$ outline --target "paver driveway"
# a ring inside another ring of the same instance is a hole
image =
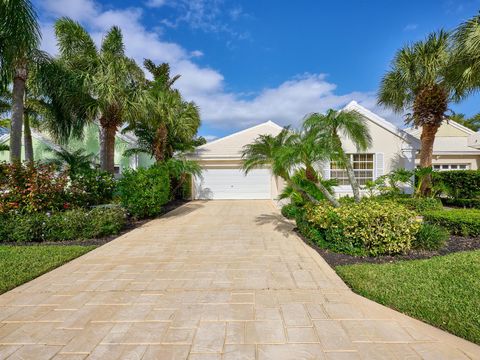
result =
[[[121,237],[106,245],[0,297],[0,358],[21,359],[215,359],[391,359],[457,359],[480,358],[480,348],[472,344],[400,314],[353,294],[319,256],[291,232],[291,225],[281,217],[270,201],[213,201],[190,203]]]

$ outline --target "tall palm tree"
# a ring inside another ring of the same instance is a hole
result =
[[[365,119],[357,113],[352,111],[338,111],[330,109],[324,114],[315,113],[309,115],[305,118],[303,127],[313,133],[319,143],[321,143],[327,150],[331,160],[337,162],[340,166],[345,168],[353,193],[356,202],[360,202],[360,186],[355,176],[354,170],[349,156],[344,150],[341,137],[348,139],[355,145],[358,151],[365,151],[371,146],[372,140]]]
[[[181,76],[177,75],[171,78],[169,65],[165,63],[157,66],[152,61],[147,59],[143,65],[153,74],[153,81],[147,81],[147,87],[140,103],[140,111],[137,116],[124,131],[133,131],[139,140],[139,147],[128,151],[128,153],[139,152],[147,152],[154,156],[157,162],[162,162],[171,158],[176,150],[184,151],[191,150],[196,139],[196,135],[201,122],[198,108],[195,103],[184,101],[179,91],[172,88],[173,83]]]
[[[459,94],[477,92],[480,88],[480,14],[473,17],[460,25],[452,34],[453,44],[453,56],[451,77],[457,86]]]
[[[29,66],[32,60],[38,53],[37,47],[40,41],[41,35],[36,13],[30,1],[28,0],[0,0],[0,88],[5,89],[13,80],[12,97],[12,109],[10,139],[10,161],[21,161],[21,141],[24,111],[25,86],[29,72]]]
[[[100,165],[103,170],[114,173],[114,157],[116,132],[124,122],[134,117],[136,112],[136,106],[141,89],[145,81],[143,72],[136,63],[125,55],[122,33],[118,27],[113,26],[103,38],[100,49],[98,49],[88,32],[78,23],[68,18],[60,18],[55,24],[55,32],[60,52],[60,59],[66,65],[68,69],[76,73],[89,96],[85,98],[88,104],[90,121],[98,120],[100,127]]]
[[[406,123],[422,128],[420,158],[420,168],[431,167],[432,163],[433,146],[436,134],[441,124],[447,117],[449,102],[458,98],[455,94],[455,86],[450,77],[452,56],[449,46],[449,34],[442,30],[431,34],[423,41],[419,41],[411,45],[407,45],[398,51],[392,63],[391,68],[382,79],[378,96],[378,103],[401,113],[410,109],[411,113],[406,118]],[[431,180],[429,176],[422,184],[421,195],[429,195],[431,188]]]
[[[242,153],[243,163],[243,169],[246,174],[252,170],[259,167],[269,166],[273,174],[283,179],[287,185],[302,195],[305,200],[318,204],[318,200],[299,187],[295,181],[291,178],[290,174],[293,161],[287,162],[294,142],[290,128],[284,128],[277,136],[265,135],[261,135],[253,142],[245,146]]]

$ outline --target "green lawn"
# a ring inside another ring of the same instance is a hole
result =
[[[0,248],[0,294],[37,277],[95,248],[95,246],[63,246],[49,245],[27,246],[8,246],[2,245]]]
[[[423,260],[404,261],[390,264],[366,264],[342,266],[336,267],[336,271],[355,292],[373,300],[471,341],[480,344],[480,251],[471,251]]]

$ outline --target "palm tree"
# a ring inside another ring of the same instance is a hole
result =
[[[125,55],[122,33],[118,27],[113,26],[104,37],[100,49],[98,49],[88,32],[78,23],[68,18],[60,18],[55,24],[55,32],[61,55],[60,59],[68,69],[76,73],[88,95],[84,99],[88,104],[88,114],[91,121],[98,120],[100,127],[100,165],[103,170],[114,173],[114,157],[116,132],[124,122],[133,118],[136,113],[136,107],[141,89],[145,81],[143,72],[134,61]]]
[[[10,161],[21,161],[21,141],[24,111],[25,86],[29,72],[29,66],[32,60],[38,53],[37,47],[40,41],[41,35],[36,13],[30,1],[28,0],[0,0],[0,7],[0,89],[5,90],[13,80],[12,97],[12,110],[10,140]]]
[[[451,76],[452,81],[456,84],[458,91],[457,95],[461,95],[464,93],[471,93],[480,90],[480,14],[473,17],[460,25],[452,34],[453,44],[453,56]]]
[[[442,30],[431,34],[423,41],[419,41],[411,45],[407,45],[398,51],[392,63],[391,68],[382,79],[378,96],[378,103],[401,113],[411,109],[411,113],[406,118],[406,124],[412,123],[417,127],[422,126],[420,157],[420,168],[431,167],[432,163],[433,145],[438,128],[447,117],[448,105],[450,101],[458,99],[460,94],[456,92],[455,85],[450,79],[452,55],[449,46],[449,34]],[[431,180],[428,176],[422,184],[421,194],[428,195],[431,189]]]
[[[471,117],[466,117],[466,115],[462,113],[456,113],[449,116],[449,120],[452,120],[476,132],[480,130],[480,113],[478,113]]]
[[[183,101],[179,91],[171,88],[174,83],[180,76],[170,77],[170,68],[168,64],[155,65],[152,61],[147,59],[144,63],[145,68],[150,71],[153,76],[153,81],[147,81],[147,87],[141,102],[140,111],[138,115],[124,131],[132,131],[139,140],[139,146],[134,149],[129,149],[127,153],[144,152],[151,154],[159,163],[172,158],[176,150],[185,151],[191,150],[196,142],[196,135],[201,122],[198,108],[195,103]]]
[[[333,194],[325,186],[321,175],[316,169],[316,165],[329,160],[331,156],[331,148],[330,143],[319,137],[316,128],[308,126],[308,124],[304,123],[300,132],[292,132],[289,140],[283,148],[278,154],[280,161],[291,171],[295,170],[302,166],[305,170],[305,176],[306,180],[314,184],[327,200],[335,207],[339,207],[340,204]]]
[[[318,200],[298,186],[296,182],[291,179],[290,172],[293,162],[284,161],[289,157],[285,153],[291,151],[293,140],[291,130],[285,127],[277,136],[265,135],[261,135],[253,142],[245,146],[242,153],[243,163],[243,169],[246,174],[256,168],[267,166],[271,168],[273,174],[285,180],[287,185],[302,195],[305,200],[314,203],[318,203]]]
[[[82,149],[71,151],[64,149],[58,150],[47,148],[49,152],[53,152],[54,158],[48,161],[48,162],[56,165],[69,171],[71,177],[75,177],[75,175],[79,174],[92,169],[93,160],[94,154],[90,153],[86,154],[84,150]]]
[[[337,111],[330,109],[324,114],[315,113],[308,115],[304,121],[303,127],[314,134],[318,142],[322,144],[328,151],[331,160],[337,162],[340,166],[345,168],[353,193],[356,202],[360,202],[360,186],[355,176],[354,170],[349,156],[345,151],[342,144],[341,136],[351,141],[356,147],[358,151],[366,151],[371,145],[372,141],[367,124],[363,117],[355,112],[351,111]]]

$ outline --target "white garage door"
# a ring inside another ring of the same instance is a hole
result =
[[[243,171],[239,169],[204,169],[202,173],[203,178],[195,178],[195,199],[271,199],[271,175],[269,169],[254,169],[245,175]]]

